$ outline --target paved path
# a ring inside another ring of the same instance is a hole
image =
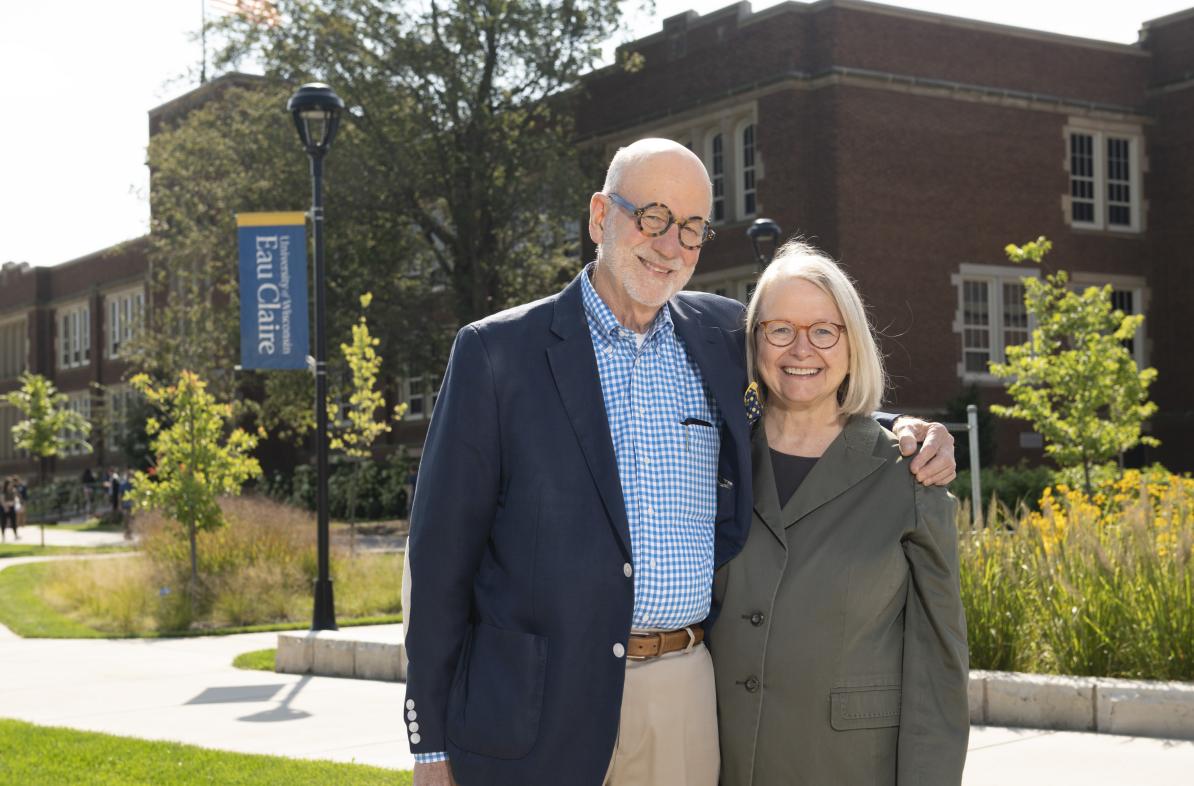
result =
[[[231,668],[232,659],[242,652],[275,646],[276,634],[261,633],[222,637],[146,640],[72,640],[0,639],[0,715],[34,722],[153,739],[172,740],[227,750],[357,762],[405,770],[413,765],[399,713],[404,688],[401,684],[247,671]],[[1194,779],[1194,743],[1078,733],[975,727],[963,786],[1190,786]],[[401,625],[370,629],[401,637]]]
[[[122,532],[94,531],[81,531],[64,529],[56,525],[44,526],[45,546],[57,546],[87,548],[124,545],[132,545],[125,540]],[[41,533],[38,525],[32,524],[19,528],[19,540],[14,541],[10,529],[4,542],[24,545],[41,545]]]

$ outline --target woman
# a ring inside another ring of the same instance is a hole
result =
[[[18,505],[17,485],[14,477],[8,477],[3,480],[3,484],[0,488],[0,539],[2,539],[6,525],[12,528],[14,540],[19,540],[17,519]]]
[[[906,469],[895,437],[869,417],[880,401],[884,382],[881,360],[857,291],[836,264],[806,244],[785,244],[762,276],[747,311],[748,376],[759,385],[763,415],[755,425],[753,446],[755,517],[743,552],[718,573],[714,594],[721,608],[710,638],[718,691],[723,786],[879,786],[885,785],[958,786],[968,738],[967,650],[957,571],[954,501],[942,487],[920,486]]]

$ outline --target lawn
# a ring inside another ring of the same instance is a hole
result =
[[[96,547],[39,546],[40,539],[35,535],[24,537],[20,541],[0,543],[0,559],[18,557],[83,554],[112,553],[129,551],[133,550],[131,546],[123,545]]]
[[[305,629],[311,624],[308,620],[293,622],[180,631],[149,632],[141,634],[121,636],[98,630],[72,619],[53,608],[40,595],[37,588],[47,577],[55,563],[46,562],[15,565],[0,571],[0,622],[17,635],[27,638],[153,638],[216,635]],[[338,619],[340,627],[359,625],[390,624],[401,622],[401,614],[381,615]]]
[[[232,664],[234,667],[249,670],[275,671],[276,656],[277,648],[269,648],[242,653],[235,657]]]
[[[302,784],[325,784],[409,786],[412,773],[351,764],[288,759],[281,757],[220,752],[182,744],[150,741],[0,720],[0,783],[36,786],[86,782],[98,786],[139,786],[152,783],[156,786],[179,786],[195,784],[251,784],[258,786]]]

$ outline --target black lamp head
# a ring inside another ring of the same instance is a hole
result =
[[[340,115],[345,106],[343,100],[325,83],[309,83],[300,87],[288,101],[287,109],[291,112],[302,143],[309,155],[322,156],[330,147],[338,129]]]
[[[760,243],[768,242],[772,243],[771,252],[772,257],[782,235],[782,230],[776,221],[766,218],[758,218],[747,228],[746,233],[750,240],[759,263],[765,265],[770,262],[770,256],[764,257]]]

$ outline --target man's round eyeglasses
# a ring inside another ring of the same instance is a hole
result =
[[[807,330],[808,340],[813,347],[825,350],[835,346],[846,329],[844,325],[823,321],[805,325],[798,325],[786,320],[768,320],[757,323],[757,328],[762,330],[764,336],[769,343],[778,348],[790,346],[797,338],[801,330]]]
[[[689,250],[699,249],[716,236],[707,219],[699,216],[694,216],[681,220],[676,218],[666,204],[655,202],[638,207],[623,197],[615,193],[607,193],[610,200],[633,216],[640,232],[649,237],[660,237],[669,230],[673,223],[677,225],[680,245]]]

